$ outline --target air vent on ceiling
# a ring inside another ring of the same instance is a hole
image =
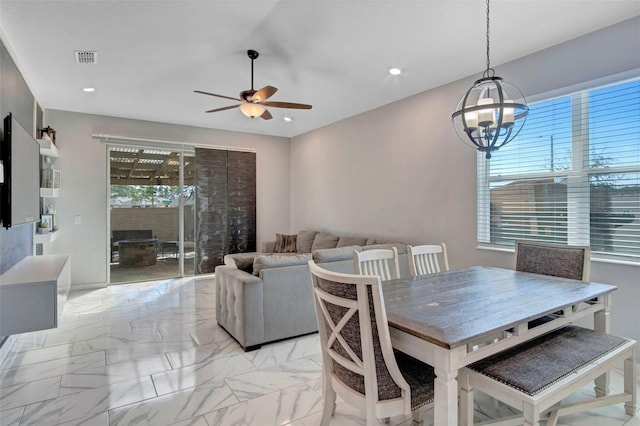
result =
[[[75,60],[77,64],[95,64],[97,61],[97,51],[81,50],[75,50],[74,52],[75,56]]]

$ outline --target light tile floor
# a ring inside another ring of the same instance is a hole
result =
[[[319,424],[322,406],[321,385],[321,359],[317,334],[266,345],[258,350],[247,353],[215,323],[215,293],[212,279],[195,281],[191,278],[113,286],[104,289],[71,293],[63,311],[63,319],[58,328],[19,335],[12,349],[0,365],[0,425],[187,425],[208,426],[271,425],[314,426]],[[640,414],[628,417],[620,405],[562,418],[560,424],[601,426],[612,425],[640,426]],[[331,425],[338,426],[364,425],[365,421],[360,413],[345,403],[339,403]],[[483,420],[507,409],[486,398],[480,398],[476,410],[477,420]],[[390,425],[410,425],[410,418],[392,418]],[[620,374],[613,374],[612,387],[619,390],[621,386]],[[425,424],[433,422],[429,413]]]

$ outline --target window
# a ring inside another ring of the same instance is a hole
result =
[[[580,92],[531,104],[526,124],[518,137],[500,150],[488,162],[482,154],[478,155],[478,242],[512,246],[515,240],[524,239],[566,244],[591,245],[592,252],[634,257],[640,261],[640,79]]]

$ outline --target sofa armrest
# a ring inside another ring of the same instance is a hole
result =
[[[253,263],[255,257],[261,254],[256,252],[248,252],[244,253],[240,253],[228,254],[224,256],[224,264],[244,271],[249,273],[253,273]]]
[[[216,300],[216,319],[218,324],[226,330],[246,349],[252,346],[262,344],[264,340],[263,286],[262,279],[232,266],[220,265],[215,268]]]
[[[308,264],[263,269],[259,272],[265,286],[264,299],[264,306],[265,326],[264,330],[266,342],[305,334],[317,331],[317,323],[310,276]]]

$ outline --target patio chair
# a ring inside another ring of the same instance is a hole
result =
[[[319,267],[311,260],[309,264],[322,353],[323,381],[323,392],[324,402],[321,425],[328,425],[335,410],[337,396],[366,413],[366,425],[371,426],[376,425],[378,419],[387,419],[394,416],[413,414],[413,424],[422,424],[424,411],[431,406],[434,396],[434,372],[432,367],[392,348],[382,292],[380,276],[374,275],[365,276],[332,272]]]

